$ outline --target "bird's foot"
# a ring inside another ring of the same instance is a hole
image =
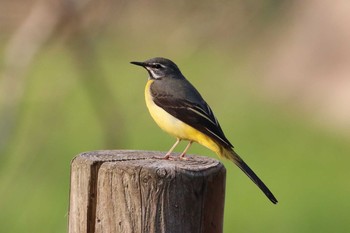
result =
[[[183,153],[183,155],[182,153],[179,157],[179,159],[184,161],[188,161],[189,159],[189,158],[184,156],[187,155]]]
[[[167,154],[163,157],[161,158],[164,160],[174,160],[173,156],[172,158],[170,154]]]

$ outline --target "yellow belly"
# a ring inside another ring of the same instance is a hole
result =
[[[219,146],[212,140],[207,136],[194,128],[172,116],[172,115],[168,113],[160,107],[155,104],[150,93],[150,86],[154,80],[149,80],[146,85],[145,92],[145,96],[146,104],[151,115],[160,128],[169,134],[183,140],[187,140],[196,142],[210,149],[218,154],[220,150]]]

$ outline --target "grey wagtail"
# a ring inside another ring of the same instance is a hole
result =
[[[164,159],[168,159],[171,153],[181,140],[190,141],[180,156],[181,159],[185,159],[185,154],[193,142],[197,142],[215,152],[219,157],[228,159],[235,163],[265,194],[269,198],[272,203],[276,204],[278,201],[267,187],[241,158],[233,149],[233,146],[225,136],[218,121],[209,106],[196,89],[183,75],[175,63],[168,59],[157,57],[141,62],[131,62],[132,64],[144,67],[148,71],[149,75],[148,81],[145,88],[145,94],[146,104],[151,115],[160,128],[177,138],[176,142],[166,154]]]

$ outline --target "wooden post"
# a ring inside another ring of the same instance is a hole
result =
[[[223,233],[223,218],[226,170],[220,162],[214,159],[201,156],[189,155],[187,162],[177,158],[173,160],[163,160],[158,158],[164,156],[164,152],[136,151],[126,151],[114,150],[112,151],[95,151],[83,153],[74,158],[71,165],[71,175],[69,221],[69,233],[150,233]]]

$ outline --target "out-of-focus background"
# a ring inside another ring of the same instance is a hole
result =
[[[20,1],[0,0],[0,55],[0,232],[65,232],[67,228],[67,215],[69,196],[70,161],[77,154],[84,151],[104,149],[168,150],[175,140],[156,127],[145,106],[143,92],[148,73],[128,63],[133,60],[141,61],[156,56],[163,56],[174,60],[188,79],[195,85],[212,107],[226,134],[241,155],[269,186],[279,200],[279,205],[272,205],[246,176],[230,162],[223,161],[227,169],[227,184],[224,232],[349,232],[350,200],[349,169],[350,157],[350,2],[346,0],[324,1],[275,1],[271,0],[257,1],[170,1],[54,0],[34,0]],[[196,144],[190,153],[216,157],[213,153]]]

